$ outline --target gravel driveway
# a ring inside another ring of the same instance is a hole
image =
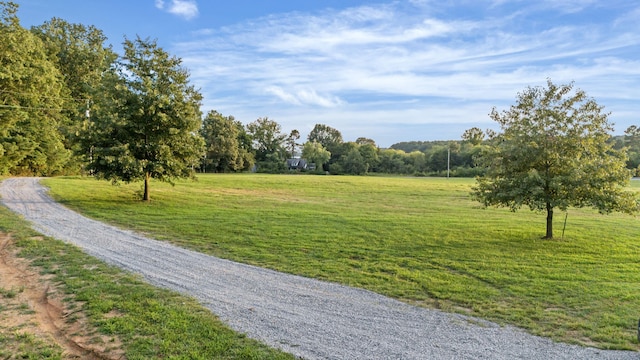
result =
[[[234,329],[270,345],[306,359],[640,359],[638,352],[606,351],[552,342],[548,339],[530,335],[514,327],[504,327],[479,319],[411,306],[371,292],[286,274],[233,262],[202,254],[157,241],[86,218],[54,202],[35,178],[11,178],[0,183],[0,195],[5,206],[22,215],[41,233],[77,245],[87,253],[130,272],[141,274],[151,284],[193,296]]]

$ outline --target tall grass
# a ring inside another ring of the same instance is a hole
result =
[[[518,326],[537,334],[568,342],[618,349],[637,349],[636,326],[640,311],[640,221],[634,217],[615,214],[603,216],[589,209],[569,209],[563,240],[544,240],[545,216],[525,209],[516,213],[503,209],[483,209],[468,196],[473,180],[467,179],[245,175],[202,175],[197,182],[180,182],[174,187],[156,182],[152,184],[152,201],[146,204],[138,200],[139,184],[116,186],[86,178],[55,178],[44,181],[59,201],[94,218],[127,227],[179,245],[222,257],[291,273],[333,281],[364,288],[416,304],[464,313]],[[559,238],[562,233],[565,215],[557,211],[554,225]]]

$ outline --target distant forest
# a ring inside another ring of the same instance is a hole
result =
[[[447,166],[443,159],[446,159],[447,149],[450,149],[450,161],[449,165],[452,176],[471,176],[482,174],[482,169],[476,168],[474,159],[481,150],[482,145],[486,140],[483,139],[482,142],[474,144],[466,140],[444,141],[440,140],[436,141],[409,141],[396,143],[390,146],[390,149],[402,151],[406,154],[418,152],[425,154],[425,159],[429,159],[426,173],[430,175],[442,175]],[[612,136],[609,141],[617,151],[626,147],[628,157],[627,164],[627,168],[630,169],[632,176],[640,176],[640,130],[635,126],[631,126],[626,130],[625,135]]]

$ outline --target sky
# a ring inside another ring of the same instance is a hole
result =
[[[458,0],[406,0],[384,1],[338,0],[54,0],[13,0],[19,4],[18,16],[23,27],[37,26],[55,17],[74,23],[92,25],[103,31],[115,50],[120,53],[123,40],[137,37],[155,39],[161,48],[180,59],[190,73],[190,81],[203,95],[203,113],[214,109],[226,116],[231,115],[246,124],[264,116],[279,123],[285,134],[296,128],[304,140],[315,124],[324,124],[340,130],[345,141],[354,141],[360,137],[372,138],[381,148],[405,141],[459,140],[464,130],[474,127],[497,130],[498,126],[488,115],[492,109],[506,110],[516,102],[518,94],[529,87],[546,86],[547,79],[558,85],[574,82],[576,88],[582,89],[609,113],[615,135],[621,135],[628,126],[640,124],[640,2],[623,0]]]

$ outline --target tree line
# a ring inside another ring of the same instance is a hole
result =
[[[202,96],[189,82],[189,74],[178,58],[170,55],[150,39],[123,39],[123,55],[116,54],[102,31],[92,26],[70,23],[56,17],[41,25],[26,29],[19,24],[17,3],[0,2],[0,60],[3,66],[0,70],[0,174],[48,176],[86,172],[115,181],[148,180],[152,178],[168,181],[176,177],[189,176],[193,171],[210,172],[233,172],[253,170],[263,172],[312,171],[339,174],[364,174],[372,172],[428,175],[443,174],[449,164],[456,175],[473,174],[461,170],[473,167],[473,146],[459,142],[441,143],[427,151],[403,151],[399,146],[381,150],[372,139],[361,138],[345,142],[340,131],[327,125],[317,123],[304,142],[296,129],[285,133],[276,121],[265,117],[244,125],[232,116],[213,111],[203,115],[200,109]],[[302,156],[310,167],[292,169],[285,160]]]
[[[177,57],[170,55],[150,39],[123,39],[123,55],[116,54],[100,29],[55,18],[26,30],[19,23],[17,3],[0,2],[0,160],[0,174],[49,176],[53,175],[86,173],[115,182],[145,181],[144,199],[149,200],[149,183],[151,179],[170,182],[177,178],[193,177],[196,172],[230,172],[253,171],[276,173],[295,171],[359,175],[377,173],[431,176],[482,176],[495,167],[486,161],[502,135],[490,130],[468,129],[458,141],[402,142],[383,150],[371,139],[363,137],[345,142],[339,130],[324,124],[316,124],[303,142],[298,129],[285,132],[275,120],[263,117],[245,125],[233,117],[213,110],[203,115],[201,111],[202,94],[190,84],[188,71]],[[640,160],[640,130],[632,125],[621,138],[606,134],[599,138],[621,152],[624,163],[638,175]],[[286,160],[300,157],[306,162],[291,162]]]

